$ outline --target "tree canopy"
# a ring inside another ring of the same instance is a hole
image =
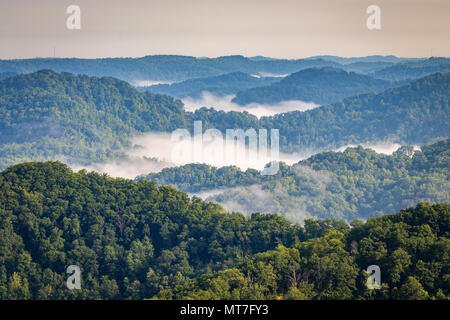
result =
[[[217,204],[190,197],[170,187],[157,187],[154,182],[117,179],[85,171],[73,172],[64,164],[57,162],[19,164],[0,172],[0,299],[126,299],[161,298],[247,299],[252,298],[273,299],[278,297],[293,299],[406,299],[449,298],[450,206],[445,204],[431,206],[423,202],[415,208],[363,222],[354,220],[351,229],[346,223],[336,220],[307,220],[303,226],[292,224],[280,216],[255,213],[247,218],[238,213],[228,213]],[[380,266],[382,274],[382,290],[370,291],[365,287],[366,268],[374,264]],[[81,268],[81,290],[69,290],[65,287],[67,278],[66,269],[71,264]]]

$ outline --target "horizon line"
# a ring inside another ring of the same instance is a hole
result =
[[[314,59],[312,58],[320,59],[324,57],[332,57],[346,59],[358,59],[374,57],[392,57],[398,59],[419,59],[442,58],[450,58],[450,56],[397,56],[393,54],[384,55],[380,54],[374,54],[362,56],[342,56],[330,54],[326,54],[292,58],[270,57],[272,56],[257,55],[247,56],[240,54],[234,54],[214,56],[200,56],[170,53],[166,54],[160,53],[162,54],[150,54],[142,56],[114,56],[92,57],[70,56],[72,57],[52,56],[39,56],[23,58],[1,58],[0,61],[13,61],[26,60],[49,59],[74,59],[85,60],[108,59],[140,59],[148,57],[168,56],[171,57],[185,57],[199,59],[214,59],[230,57],[242,57],[248,59],[261,58],[275,60],[289,60],[293,61],[297,60]]]

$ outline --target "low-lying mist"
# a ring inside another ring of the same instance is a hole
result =
[[[274,104],[263,104],[253,103],[243,106],[237,104],[232,102],[232,100],[236,95],[217,96],[209,92],[205,91],[199,99],[189,97],[182,99],[186,111],[192,112],[203,107],[213,108],[220,111],[231,111],[242,112],[246,111],[249,113],[254,115],[259,118],[265,116],[272,116],[276,114],[294,111],[305,111],[316,108],[320,106],[312,102],[305,102],[296,100],[284,101]]]
[[[136,87],[147,87],[155,85],[166,84],[170,84],[168,85],[175,83],[175,81],[170,81],[152,80],[136,80],[132,82],[132,85]]]
[[[280,161],[290,165],[294,164],[322,151],[309,149],[303,152],[287,153],[280,152],[277,158],[272,157],[269,149],[267,154],[261,154],[256,151],[251,151],[246,147],[238,143],[234,149],[234,157],[226,156],[226,149],[219,146],[225,146],[225,137],[220,141],[212,143],[199,143],[193,139],[178,141],[173,141],[171,133],[159,133],[151,132],[132,138],[132,147],[124,150],[119,150],[121,156],[117,159],[102,163],[98,163],[87,166],[71,165],[74,170],[86,169],[108,174],[109,176],[133,179],[138,176],[158,172],[165,168],[185,165],[191,163],[202,163],[217,167],[235,165],[244,171],[249,168],[261,170],[272,161]],[[378,153],[391,154],[402,145],[395,143],[382,142],[373,144],[360,144],[364,147],[372,149]],[[343,152],[347,147],[355,147],[355,145],[347,145],[333,151]],[[416,150],[420,148],[415,146]]]
[[[276,74],[265,72],[259,72],[255,74],[251,74],[251,76],[258,78],[266,77],[279,78],[283,78],[289,75],[290,74]]]
[[[249,215],[255,212],[266,213],[276,213],[282,215],[294,223],[303,223],[304,220],[314,216],[313,212],[309,212],[314,203],[320,203],[322,198],[327,194],[326,188],[328,184],[332,183],[332,179],[328,173],[315,171],[308,167],[297,164],[294,167],[294,171],[297,176],[301,177],[307,182],[314,184],[320,192],[317,192],[315,196],[295,196],[289,195],[286,189],[282,186],[280,182],[276,182],[275,187],[269,190],[266,185],[257,184],[230,188],[214,189],[190,194],[190,196],[196,196],[208,201],[213,201],[219,203],[227,210],[231,212],[240,212]]]
[[[367,149],[371,149],[380,154],[392,155],[395,151],[399,149],[402,145],[397,143],[389,142],[378,142],[380,143],[368,144],[369,143],[358,144],[361,146]],[[358,146],[358,145],[352,144],[350,145],[346,145],[339,148],[334,151],[342,152],[346,150],[344,149],[350,148],[354,148]],[[414,150],[420,150],[420,146],[414,145]]]
[[[114,177],[120,177],[132,179],[136,176],[160,171],[164,168],[184,165],[191,163],[202,163],[218,167],[234,165],[243,170],[250,168],[262,170],[266,164],[272,161],[282,161],[288,164],[292,164],[308,157],[312,154],[310,153],[299,154],[301,153],[288,154],[280,152],[277,158],[272,157],[269,150],[266,154],[261,154],[256,151],[251,151],[242,144],[236,143],[234,150],[234,157],[229,157],[224,147],[221,154],[220,142],[200,144],[193,140],[173,141],[171,133],[148,133],[135,137],[132,141],[132,148],[120,151],[120,153],[126,155],[119,159],[87,166],[76,165],[71,167],[76,170],[85,169],[109,174],[108,175]],[[221,145],[224,146],[226,141],[224,136]],[[195,151],[201,150],[200,154]]]

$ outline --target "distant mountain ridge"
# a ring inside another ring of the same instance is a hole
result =
[[[285,74],[295,72],[302,69],[313,67],[333,66],[338,67],[337,63],[321,59],[275,60],[253,60],[239,55],[214,58],[198,58],[189,56],[171,55],[156,55],[139,58],[113,58],[91,59],[67,58],[43,58],[16,60],[0,60],[0,72],[29,73],[44,69],[51,69],[57,72],[68,72],[76,74],[84,74],[92,76],[109,76],[132,82],[141,80],[182,81],[193,78],[217,76],[225,73],[240,72],[251,74],[262,72],[274,74]]]
[[[357,72],[375,72],[381,67],[386,67],[388,63],[412,62],[420,64],[422,59],[399,58],[390,56],[374,56],[354,58],[345,58],[330,56],[323,56],[300,59],[276,59],[265,57],[253,57],[249,58],[238,55],[213,58],[198,58],[190,56],[172,55],[152,55],[138,58],[106,58],[92,59],[70,58],[43,58],[8,60],[0,60],[0,72],[30,73],[45,69],[51,69],[57,72],[68,72],[76,74],[84,74],[92,76],[112,76],[129,82],[142,81],[182,81],[193,78],[216,76],[222,74],[241,71],[250,74],[256,74],[261,72],[273,74],[290,74],[308,68],[329,66]],[[443,72],[446,70],[438,70],[434,69],[427,73]],[[427,74],[422,73],[418,78]]]
[[[434,57],[421,61],[412,61],[402,62],[382,69],[370,74],[375,78],[382,79],[392,81],[402,81],[415,79],[423,77],[427,75],[432,74],[438,72],[445,73],[450,72],[450,58],[442,58]]]
[[[42,70],[35,73],[16,76],[0,81],[0,167],[28,159],[64,159],[69,162],[74,161],[88,163],[111,157],[112,151],[128,145],[130,136],[138,134],[139,132],[171,130],[185,125],[184,121],[176,118],[183,115],[182,103],[168,96],[156,95],[147,92],[141,93],[126,82],[110,77],[99,78],[67,73],[56,73],[50,70]]]
[[[200,98],[203,92],[206,91],[218,96],[233,94],[243,89],[268,85],[280,80],[279,78],[273,77],[255,77],[242,72],[234,72],[212,77],[190,79],[185,81],[171,84],[161,84],[144,87],[139,87],[140,90],[147,90],[154,93],[165,94],[178,98],[190,97],[195,98]]]
[[[242,105],[248,104],[253,102],[258,103],[274,103],[289,100],[297,100],[322,104],[326,104],[338,101],[351,96],[368,92],[377,93],[396,85],[390,82],[373,78],[369,76],[330,67],[324,67],[322,68],[309,68],[292,74],[268,86],[248,89],[238,92],[233,102]]]
[[[268,128],[280,128],[280,144],[283,151],[288,152],[296,152],[309,148],[322,149],[338,148],[346,145],[359,144],[363,142],[389,141],[404,144],[424,144],[437,138],[450,138],[450,105],[450,73],[437,73],[397,87],[392,88],[377,94],[364,94],[348,98],[333,104],[324,106],[303,112],[296,111],[290,112],[288,117],[284,114],[279,114],[272,117],[261,117],[260,122],[261,126]]]

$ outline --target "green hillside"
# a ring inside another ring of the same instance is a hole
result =
[[[267,104],[290,100],[298,100],[308,102],[314,102],[320,104],[327,104],[339,101],[347,97],[370,92],[377,93],[395,85],[391,83],[383,80],[374,79],[370,76],[358,74],[353,72],[347,72],[341,69],[327,67],[325,68],[315,68],[303,70],[292,74],[275,83],[268,86],[253,88],[238,92],[233,101],[241,105],[245,105],[253,102]]]
[[[382,69],[376,71],[371,74],[376,78],[381,79],[392,81],[398,81],[416,79],[438,72],[447,73],[445,72],[450,72],[450,59],[442,57],[432,57],[422,61],[404,61]]]
[[[288,153],[339,148],[346,145],[384,141],[408,144],[422,144],[441,138],[449,138],[449,74],[436,74],[381,93],[356,96],[337,103],[302,112],[297,111],[259,119],[245,112],[226,112],[203,108],[192,113],[184,111],[181,101],[165,96],[139,91],[125,82],[112,78],[98,78],[44,70],[32,74],[20,75],[0,81],[0,168],[23,161],[60,159],[65,162],[87,164],[112,158],[118,149],[130,146],[130,138],[148,131],[169,132],[179,128],[192,129],[194,120],[203,120],[203,129],[216,128],[223,132],[227,129],[267,128],[280,130],[280,150]]]
[[[100,78],[84,76],[77,76],[67,73],[58,73],[48,70],[44,70],[31,74],[21,75],[0,81],[0,167],[27,160],[63,159],[68,162],[89,163],[110,158],[114,150],[129,145],[129,138],[141,132],[171,130],[185,125],[181,102],[170,97],[139,92],[126,82],[111,78]]]
[[[449,241],[450,207],[446,204],[431,206],[424,204],[398,214],[370,220],[366,223],[355,221],[351,230],[346,223],[333,220],[307,220],[304,226],[293,225],[280,216],[255,214],[250,218],[225,212],[220,206],[194,198],[190,200],[186,194],[169,187],[158,187],[152,182],[108,178],[104,175],[82,171],[75,173],[61,162],[23,163],[0,172],[0,299],[124,299],[197,297],[212,299],[235,299],[274,298],[281,295],[286,298],[331,299],[382,298],[413,299],[444,298],[449,296]],[[371,264],[380,265],[383,276],[383,289],[371,294],[364,288],[364,270]],[[81,270],[81,290],[66,289],[66,267],[77,264]]]

